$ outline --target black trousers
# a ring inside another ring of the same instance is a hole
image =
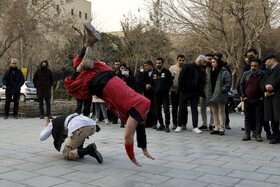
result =
[[[163,93],[155,95],[155,101],[157,117],[160,124],[160,125],[164,125],[163,120],[162,113],[162,109],[161,111],[162,106],[163,106],[165,117],[165,123],[166,127],[169,127],[170,123],[170,118],[169,101],[169,94],[170,93],[166,92],[164,93]]]
[[[19,102],[20,94],[6,94],[5,107],[5,115],[7,116],[9,115],[10,107],[10,103],[13,102],[14,102],[13,113],[14,116],[18,115]]]
[[[85,116],[89,116],[90,112],[91,105],[92,101],[92,97],[89,98],[85,100],[78,100],[77,98],[77,104],[75,112],[79,114],[81,114],[82,106],[83,105],[84,105],[83,114]]]
[[[49,116],[51,115],[51,109],[50,102],[50,98],[46,98],[40,97],[38,98],[39,104],[40,113],[43,117],[44,115],[44,111],[43,102],[45,99],[46,107],[46,115]]]
[[[250,134],[250,132],[256,130],[257,134],[257,135],[261,135],[263,121],[264,115],[263,101],[258,99],[246,99],[248,100],[244,100],[244,105],[245,123],[245,130],[246,134]]]
[[[178,109],[180,101],[180,94],[179,92],[175,92],[171,91],[171,95],[172,111],[172,116],[173,124],[176,125],[178,124]]]
[[[188,102],[190,102],[192,117],[193,128],[197,128],[198,126],[198,111],[197,104],[198,106],[199,96],[197,95],[193,95],[191,96],[187,93],[182,92],[180,95],[180,103],[179,107],[178,122],[178,126],[182,126],[183,124],[187,124],[188,118]]]

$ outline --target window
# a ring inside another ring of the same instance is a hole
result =
[[[81,11],[79,11],[79,16],[81,19]]]
[[[37,5],[37,0],[32,0],[32,5]]]
[[[74,9],[71,9],[71,14],[73,17],[74,13]]]
[[[87,21],[87,13],[85,13],[85,18]]]

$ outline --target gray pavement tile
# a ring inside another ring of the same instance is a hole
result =
[[[111,187],[119,187],[117,186],[127,187],[131,186],[132,181],[128,179],[124,179],[116,178],[108,176],[105,176],[105,177],[95,180],[89,183],[90,185],[94,185],[104,187],[102,186]],[[142,180],[141,182],[143,182]]]
[[[164,166],[158,165],[159,166],[149,165],[144,165],[141,167],[139,167],[135,165],[133,165],[133,167],[129,170],[134,171],[137,173],[141,172],[146,173],[153,174],[151,175],[156,174],[157,174],[172,168]]]
[[[33,171],[41,169],[46,167],[46,164],[41,164],[37,163],[27,162],[28,163],[18,164],[10,167],[13,168],[18,169],[24,171]]]
[[[241,179],[229,177],[225,176],[215,175],[207,174],[202,176],[195,180],[207,183],[222,185],[229,186],[233,186],[239,182],[240,180]]]
[[[44,169],[40,169],[33,172],[36,173],[44,175],[53,177],[57,177],[63,175],[75,172],[76,170],[68,168],[55,167],[51,166],[53,167],[45,167]]]
[[[266,182],[262,182],[251,180],[243,180],[238,184],[234,186],[237,187],[246,187],[250,186],[259,187],[279,187],[279,185],[275,184],[268,183]]]
[[[150,184],[157,185],[169,180],[170,178],[171,180],[171,177],[163,176],[155,174],[139,172],[139,173],[136,174],[128,177],[127,179]]]
[[[4,187],[25,187],[26,185],[21,184],[9,181],[4,180],[0,180],[0,185]]]
[[[18,182],[23,180],[26,179],[38,176],[38,174],[33,174],[35,173],[28,172],[17,170],[13,171],[11,171],[3,173],[0,174],[0,179],[7,180],[15,182]]]
[[[190,186],[195,187],[202,187],[207,186],[207,183],[192,181],[190,180],[176,179],[173,178],[161,184],[157,184],[156,186],[161,187],[173,187],[171,186],[182,187]]]
[[[209,187],[226,187],[226,185],[222,185],[214,184],[210,184],[206,186]]]
[[[273,175],[269,177],[266,181],[266,182],[270,183],[274,183],[279,185],[280,181],[280,174],[276,175]]]
[[[184,163],[176,161],[177,162],[173,161],[171,162],[170,162],[166,164],[162,165],[163,166],[175,169],[175,168],[180,169],[187,170],[191,170],[200,166],[198,164]]]
[[[125,178],[130,176],[133,175],[137,174],[137,171],[131,171],[123,169],[117,168],[112,168],[113,167],[97,172],[94,173],[97,174],[105,176],[108,176],[116,178]]]
[[[248,164],[259,166],[262,166],[276,168],[280,168],[280,164],[279,162],[269,161],[254,160],[252,160],[247,163]]]
[[[59,184],[66,182],[67,181],[56,177],[40,176],[36,176],[38,177],[35,177],[21,181],[21,183],[31,186],[34,186],[47,187]]]
[[[204,165],[201,165],[201,166],[194,169],[193,171],[204,173],[219,175],[226,175],[230,173],[231,171],[232,173],[232,169],[224,168],[220,167],[216,167]]]
[[[225,164],[226,162],[214,160],[207,159],[201,158],[200,158],[190,161],[190,163],[203,165],[214,166],[218,167]]]
[[[82,187],[80,186],[85,187],[99,187],[94,185],[90,184],[92,185],[86,184],[82,184],[78,182],[68,181],[70,182],[66,182],[58,185],[52,185],[55,187]]]
[[[76,182],[85,184],[88,183],[89,183],[97,179],[98,179],[108,176],[106,175],[102,175],[98,173],[94,172],[89,172],[77,171],[75,172],[69,173],[62,176],[60,178],[67,180]]]
[[[182,179],[193,180],[205,174],[206,173],[202,173],[194,171],[188,171],[180,169],[171,169],[158,173],[160,175],[170,177]]]
[[[130,183],[129,186],[130,187],[154,187],[154,185],[153,184],[149,184],[142,182],[132,182],[134,183]]]
[[[263,182],[271,175],[267,174],[259,173],[255,172],[251,172],[239,170],[235,170],[231,173],[227,175],[230,177],[232,177],[246,179],[250,180],[263,181]]]
[[[252,159],[244,158],[237,157],[227,156],[222,156],[220,157],[216,160],[220,160],[225,162],[238,163],[242,164],[247,163]]]
[[[8,158],[3,156],[0,156],[0,161],[1,159],[0,166],[11,166],[24,163],[26,162],[23,160],[16,159],[12,158]]]
[[[256,159],[264,161],[269,161],[273,159],[275,157],[272,156],[264,155],[250,154],[246,153],[242,155],[241,158]]]
[[[261,167],[257,170],[256,171],[260,173],[265,173],[269,174],[278,175],[280,174],[280,168],[265,167]]]
[[[260,167],[258,166],[257,166],[249,164],[242,164],[232,163],[228,163],[224,165],[221,167],[226,168],[235,169],[247,171],[254,171],[258,168]]]
[[[168,156],[163,158],[160,160],[165,160],[169,162],[172,161],[178,161],[186,163],[192,161],[196,159],[197,158],[187,156],[187,157],[185,156],[171,155]]]
[[[15,169],[2,166],[0,166],[0,173],[3,173],[15,170]]]

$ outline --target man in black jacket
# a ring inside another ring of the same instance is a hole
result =
[[[273,134],[272,133],[272,138],[269,143],[272,144],[279,143],[280,141],[279,127],[280,113],[280,66],[276,56],[272,55],[267,57],[264,61],[267,69],[266,73],[265,73],[261,83],[261,87],[264,93],[264,120],[267,121],[271,121],[271,126]]]
[[[163,64],[164,62],[163,58],[160,57],[156,59],[156,69],[153,73],[152,76],[151,85],[154,90],[155,103],[157,115],[160,125],[157,129],[157,130],[161,130],[165,129],[165,132],[170,132],[169,128],[170,122],[169,98],[169,91],[172,85],[173,81],[171,74],[169,70],[165,68],[163,68]],[[165,116],[165,126],[164,126],[161,109],[163,105]]]
[[[178,120],[178,126],[175,130],[175,132],[181,132],[182,128],[182,125],[187,123],[188,119],[188,112],[187,108],[189,100],[190,102],[192,114],[193,130],[193,132],[198,134],[202,132],[197,128],[198,126],[198,110],[197,108],[199,97],[202,94],[204,87],[203,73],[201,69],[201,66],[206,66],[207,61],[208,61],[206,57],[202,55],[201,55],[196,59],[195,63],[183,65],[179,78],[180,103],[179,109]]]
[[[13,117],[16,119],[18,118],[18,110],[20,94],[20,89],[22,85],[23,85],[25,80],[23,75],[21,71],[17,67],[18,60],[14,58],[11,61],[11,65],[9,69],[5,73],[2,80],[4,85],[6,86],[6,93],[5,110],[5,114],[4,119],[7,119],[9,115],[10,105],[10,104],[13,100],[14,104],[13,113]]]
[[[260,70],[261,64],[261,60],[257,58],[253,58],[251,61],[251,70],[247,71],[244,72],[241,79],[240,84],[240,89],[241,97],[244,102],[245,125],[245,133],[242,139],[244,141],[251,140],[250,133],[252,130],[256,129],[256,141],[260,142],[262,141],[261,134],[263,118],[263,93],[260,87],[260,83],[263,77],[264,73],[264,71]],[[264,124],[264,128],[267,133],[270,133],[270,128],[269,126]]]

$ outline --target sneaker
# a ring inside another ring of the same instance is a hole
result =
[[[42,115],[41,114],[40,119],[44,119],[44,115]]]
[[[255,139],[256,141],[261,142],[262,142],[262,138],[261,135],[257,135]]]
[[[176,130],[174,131],[178,133],[182,131],[182,127],[179,126],[175,129]]]
[[[125,126],[125,124],[123,123],[121,123],[120,128],[124,128]]]
[[[246,141],[251,140],[251,139],[250,135],[249,135],[245,133],[243,137],[242,136],[242,141]]]
[[[105,119],[105,125],[108,125],[109,123],[108,119]]]
[[[15,119],[18,119],[18,115],[13,115],[14,120]]]
[[[207,130],[208,129],[207,126],[203,125],[198,128],[201,130]]]
[[[95,123],[99,123],[99,119],[97,118],[93,121],[95,121]]]
[[[239,114],[244,115],[244,111],[240,111],[242,112]]]
[[[118,122],[117,118],[116,120],[114,120],[113,119],[112,124],[117,124]]]
[[[182,130],[187,130],[186,124],[184,125],[182,125]]]
[[[225,134],[225,131],[219,131],[219,135],[221,135],[221,136]]]
[[[212,131],[213,130],[213,126],[211,124],[209,127],[209,131]]]
[[[267,140],[271,140],[272,138],[272,137],[271,133],[266,133]]]
[[[97,148],[95,144],[93,142],[91,145],[90,143],[87,147],[87,148],[89,151],[89,155],[95,158],[96,158],[96,160],[100,163],[104,162],[103,161],[103,158],[101,154],[99,154],[101,153],[97,151]]]
[[[173,124],[172,128],[173,130],[177,128],[177,125]]]
[[[243,131],[245,131],[245,128],[243,127],[240,129]]]
[[[6,115],[5,114],[4,119],[8,119],[8,115]]]
[[[157,131],[161,131],[165,129],[165,126],[164,125],[160,125],[157,129]]]
[[[193,131],[194,133],[199,134],[203,132],[197,128],[194,128]]]
[[[157,129],[157,124],[154,124],[153,127],[153,129]]]
[[[269,144],[276,144],[280,142],[276,139],[276,138],[272,138],[269,142]]]

